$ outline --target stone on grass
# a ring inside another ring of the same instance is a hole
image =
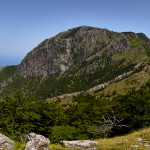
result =
[[[41,135],[36,134],[34,133],[30,133],[28,136],[28,140],[29,140],[26,145],[25,150],[50,150],[50,148],[48,147],[50,144],[50,140],[47,138]]]
[[[139,145],[131,145],[131,148],[139,148]]]
[[[88,150],[97,150],[98,144],[99,143],[94,141],[88,140],[76,140],[74,141],[60,141],[60,144],[64,146],[64,147],[73,148],[80,148]]]

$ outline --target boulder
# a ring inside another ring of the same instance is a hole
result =
[[[60,141],[60,144],[65,147],[71,148],[75,149],[73,148],[79,148],[89,150],[97,150],[98,148],[97,149],[98,145],[98,142],[93,141],[89,140],[77,140],[73,141]]]
[[[0,149],[4,150],[2,149],[7,150],[13,150],[14,148],[15,143],[6,136],[1,134],[0,132]]]
[[[50,140],[47,138],[41,135],[39,135],[34,133],[30,133],[28,136],[28,140],[29,140],[26,145],[25,148],[25,150],[50,150],[50,148],[48,147],[50,144]]]

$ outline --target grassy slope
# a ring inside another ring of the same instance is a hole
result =
[[[150,128],[146,128],[148,129],[139,130],[141,131],[134,132],[130,134],[123,136],[116,137],[108,139],[100,139],[96,141],[100,144],[101,144],[101,149],[104,150],[126,150],[135,149],[130,146],[133,145],[137,145],[139,146],[138,150],[143,150],[150,149],[145,146],[145,144],[146,144],[150,142]],[[141,141],[138,140],[140,137]]]

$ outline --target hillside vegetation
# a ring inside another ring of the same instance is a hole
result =
[[[27,97],[22,93],[17,93],[12,97],[7,96],[3,101],[0,101],[0,121],[1,133],[2,133],[18,141],[24,141],[29,133],[33,132],[44,135],[50,139],[52,143],[58,143],[61,139],[68,140],[95,139],[103,137],[110,137],[125,134],[141,128],[148,127],[150,120],[150,83],[148,83],[137,91],[133,90],[125,95],[120,95],[116,97],[111,100],[106,99],[105,97],[97,98],[93,96],[87,95],[81,95],[74,98],[74,103],[71,105],[58,105],[62,102],[60,100],[53,102],[40,101],[33,97]]]

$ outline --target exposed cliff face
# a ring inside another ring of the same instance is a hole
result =
[[[73,70],[75,67],[76,69],[84,63],[86,62],[89,57],[93,56],[93,59],[100,59],[100,57],[103,57],[112,55],[121,52],[125,51],[129,51],[131,45],[130,41],[126,36],[124,33],[118,33],[110,31],[106,29],[94,28],[86,26],[82,26],[77,28],[71,29],[65,32],[63,32],[49,39],[47,39],[40,44],[30,52],[27,55],[22,62],[18,67],[18,71],[19,75],[24,76],[31,76],[48,75],[52,74],[65,72],[67,70]],[[93,69],[97,67],[97,65],[95,65]]]

